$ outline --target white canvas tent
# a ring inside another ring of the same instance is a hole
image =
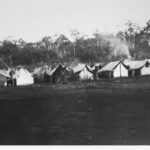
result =
[[[37,68],[35,68],[32,74],[33,74],[33,76],[37,75],[36,76],[39,81],[44,81],[45,77],[45,75],[50,75],[51,71],[51,66],[47,66],[47,65]]]
[[[112,76],[115,78],[122,77],[128,77],[128,70],[125,65],[124,65],[122,61],[114,61],[116,62],[111,62],[107,64],[101,69],[97,72],[99,73],[102,73],[107,72],[109,77]]]
[[[148,60],[136,61],[130,61],[126,60],[125,62],[124,60],[125,65],[129,66],[129,70],[131,71],[134,70],[132,71],[138,70],[139,71],[139,75],[150,75],[150,64]]]
[[[79,73],[79,80],[93,80],[93,74],[87,70],[86,66],[84,65],[86,64],[82,64],[80,63],[75,67],[73,69],[74,73],[80,72]]]
[[[25,85],[29,85],[34,84],[34,78],[33,78],[31,73],[27,72],[29,71],[23,68],[20,69],[15,71],[15,75],[14,73],[13,78],[17,79],[16,80],[16,85],[18,86]]]

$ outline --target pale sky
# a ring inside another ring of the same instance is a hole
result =
[[[9,36],[12,36],[18,38],[22,38],[26,41],[36,41],[40,40],[44,36],[52,35],[56,34],[64,34],[69,35],[71,29],[75,28],[82,32],[82,33],[89,34],[93,33],[96,29],[100,32],[115,32],[123,28],[124,24],[129,20],[137,23],[142,26],[150,19],[150,0],[0,0],[0,40],[3,40]]]

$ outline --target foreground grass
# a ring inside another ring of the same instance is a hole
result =
[[[22,145],[29,144],[54,144],[52,145],[61,144],[107,144],[150,144],[150,90],[148,89],[143,90],[139,89],[89,89],[62,89],[56,90],[45,86],[46,87],[32,87],[0,88],[0,144],[18,144]]]

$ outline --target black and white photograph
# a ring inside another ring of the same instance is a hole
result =
[[[82,146],[94,145],[98,146],[123,145],[127,146],[132,145],[150,145],[150,0],[0,0],[0,146],[34,146],[45,146],[43,145],[52,146]]]

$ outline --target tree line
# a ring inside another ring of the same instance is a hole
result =
[[[129,20],[126,24],[126,28],[124,31],[120,31],[116,34],[102,34],[97,31],[90,37],[85,36],[80,34],[80,32],[76,29],[71,30],[71,34],[73,41],[64,35],[59,35],[54,38],[50,36],[43,37],[41,41],[35,42],[26,42],[22,39],[12,41],[6,40],[0,42],[0,58],[4,60],[9,66],[26,65],[35,65],[47,63],[67,62],[71,62],[75,60],[86,63],[101,62],[105,62],[109,61],[118,60],[125,58],[141,59],[150,58],[150,21],[147,22],[144,27],[140,27]]]

